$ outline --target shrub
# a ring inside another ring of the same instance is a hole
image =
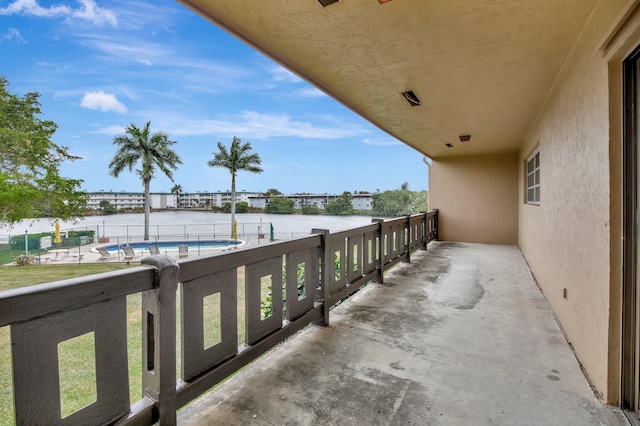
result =
[[[272,214],[290,214],[294,212],[294,207],[295,201],[284,197],[274,197],[270,199],[265,208],[265,213]]]
[[[316,204],[315,203],[312,205],[303,205],[301,208],[301,213],[304,215],[318,215],[320,214],[320,210]]]
[[[36,257],[33,255],[21,254],[23,255],[18,255],[15,259],[15,263],[20,266],[36,265]]]

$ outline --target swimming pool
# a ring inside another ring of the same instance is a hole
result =
[[[161,254],[166,251],[178,251],[180,245],[185,245],[189,246],[189,251],[223,249],[236,248],[244,244],[244,241],[231,239],[218,239],[214,240],[191,240],[169,241],[138,241],[116,244],[107,244],[102,246],[108,251],[114,253],[118,251],[123,246],[128,245],[132,247],[136,253],[143,254],[149,254],[149,246],[157,246]]]

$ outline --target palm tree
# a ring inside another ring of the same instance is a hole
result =
[[[259,167],[261,160],[257,153],[251,153],[252,149],[250,143],[242,143],[240,138],[234,136],[229,150],[220,142],[217,143],[219,152],[214,152],[214,158],[208,161],[209,167],[219,167],[226,168],[230,172],[232,177],[231,184],[231,238],[238,238],[234,231],[236,198],[236,176],[238,172],[243,170],[254,173],[261,173],[263,170]]]
[[[150,191],[150,182],[157,167],[173,182],[172,169],[176,169],[178,164],[182,164],[181,158],[169,147],[177,142],[171,141],[166,133],[158,132],[150,133],[150,120],[142,129],[132,123],[125,130],[126,134],[114,138],[113,143],[119,147],[109,165],[110,175],[117,177],[125,168],[132,172],[135,164],[140,160],[141,168],[136,171],[142,179],[145,191],[144,206],[145,219],[144,240],[149,240]]]
[[[177,207],[180,207],[181,204],[180,203],[179,196],[182,192],[183,194],[183,189],[181,185],[177,184],[171,188],[171,193],[175,195],[176,196],[174,200],[175,203]]]

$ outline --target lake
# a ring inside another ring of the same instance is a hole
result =
[[[283,239],[308,235],[313,228],[326,229],[337,231],[370,224],[372,220],[370,216],[281,215],[254,213],[236,214],[239,238],[252,238],[262,234],[268,239],[270,235],[270,225],[273,225],[275,239]],[[231,236],[231,214],[196,211],[179,211],[152,212],[150,218],[150,239],[227,238]],[[73,230],[96,230],[99,237],[132,240],[142,240],[144,233],[144,213],[127,213],[103,216],[89,216],[77,222],[60,222],[60,228],[62,232]],[[44,232],[54,232],[55,228],[50,219],[37,219],[23,222],[12,227],[0,227],[0,235],[11,235],[22,234],[27,230],[29,234]]]

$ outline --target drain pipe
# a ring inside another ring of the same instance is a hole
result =
[[[427,186],[428,198],[428,210],[432,210],[430,199],[431,193],[430,189],[431,185],[431,173],[432,159],[429,157],[425,155],[424,157],[423,155],[423,161],[427,167],[428,169],[428,182]]]

